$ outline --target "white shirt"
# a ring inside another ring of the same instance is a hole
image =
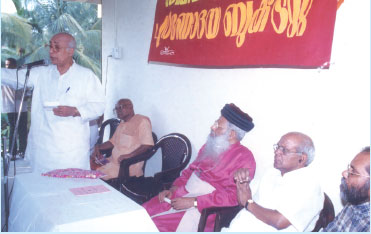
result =
[[[89,169],[89,158],[90,138],[89,121],[98,117],[103,113],[105,105],[104,91],[100,82],[92,71],[74,63],[65,74],[61,75],[55,65],[44,66],[31,69],[28,85],[34,89],[33,94],[31,113],[31,125],[28,137],[28,143],[26,151],[26,158],[29,159],[34,170],[45,171],[56,169],[69,168],[76,168]],[[80,117],[61,117],[54,115],[51,109],[44,108],[44,102],[59,102],[59,105],[73,106],[77,108],[81,115]],[[6,84],[15,87],[15,70],[11,69],[2,69],[2,84]],[[23,86],[26,71],[24,69],[19,71],[19,81]]]
[[[323,207],[324,198],[324,194],[320,186],[319,180],[318,180],[310,167],[303,168],[286,173],[282,177],[280,171],[276,169],[271,170],[262,177],[260,184],[256,193],[253,197],[254,202],[265,208],[276,210],[282,214],[285,218],[289,220],[292,225],[282,230],[278,230],[271,226],[259,220],[251,213],[243,208],[232,221],[229,229],[224,229],[221,231],[238,232],[275,232],[279,231],[288,232],[300,232],[313,230]]]
[[[1,85],[2,99],[2,113],[14,113],[18,112],[20,106],[23,89],[20,89],[24,87],[19,85],[18,86],[19,89],[17,91],[14,89],[6,85]],[[26,112],[27,110],[28,104],[26,100],[23,103],[21,112]],[[16,109],[15,107],[16,104]]]

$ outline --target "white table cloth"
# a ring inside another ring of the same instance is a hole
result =
[[[14,173],[18,174],[29,173],[32,171],[30,165],[30,163],[26,160],[22,159],[18,159],[15,161],[10,161],[9,165],[9,169],[7,177],[8,178],[4,177],[4,171],[3,158],[1,158],[1,179],[2,183],[1,188],[1,224],[2,228],[4,226],[6,221],[5,219],[6,215],[5,206],[5,196],[4,189],[5,191],[4,184],[8,182],[8,196],[10,192],[13,185],[14,179]],[[14,172],[14,162],[16,166],[16,172]]]
[[[9,231],[64,231],[105,232],[111,231],[128,232],[158,232],[158,230],[152,221],[145,209],[104,182],[99,179],[85,179],[55,178],[42,176],[38,173],[26,173],[15,176],[15,182],[10,204]],[[69,189],[83,187],[93,185],[103,185],[111,191],[108,192],[77,196],[72,193]]]

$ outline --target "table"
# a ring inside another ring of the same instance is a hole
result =
[[[107,232],[111,231],[130,232],[158,232],[158,230],[153,222],[144,208],[136,203],[101,180],[97,179],[56,178],[41,176],[40,173],[25,173],[16,175],[15,179],[14,188],[10,204],[9,231],[62,231]],[[94,185],[103,185],[110,190],[109,192],[92,194],[79,196],[73,194],[69,189]]]
[[[16,167],[16,174],[30,173],[32,170],[29,161],[22,159],[18,159],[9,163],[9,169],[7,179],[4,177],[3,158],[1,158],[1,183],[2,181],[1,188],[1,227],[4,227],[6,220],[5,221],[6,215],[5,206],[5,201],[4,184],[8,182],[8,195],[12,188],[14,180],[14,163]]]

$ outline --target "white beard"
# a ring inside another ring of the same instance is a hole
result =
[[[205,147],[199,159],[200,161],[207,160],[211,160],[215,162],[218,160],[220,155],[227,150],[230,146],[230,144],[228,140],[230,131],[228,131],[222,135],[218,136],[213,136],[215,135],[211,132],[208,136],[207,143],[206,141]]]

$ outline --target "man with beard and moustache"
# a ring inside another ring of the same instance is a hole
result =
[[[366,147],[358,154],[355,157],[352,161],[347,170],[342,173],[343,177],[340,185],[342,199],[347,203],[343,209],[327,227],[322,230],[325,232],[370,232],[370,147]]]
[[[94,150],[91,156],[91,168],[102,172],[106,174],[102,179],[106,180],[110,179],[117,178],[119,173],[121,160],[133,157],[144,152],[154,145],[152,134],[152,128],[150,119],[147,117],[139,114],[135,114],[132,102],[130,99],[120,99],[117,103],[114,110],[116,111],[118,117],[121,121],[111,139],[101,144],[95,146]],[[143,170],[144,160],[129,167],[129,175],[138,177],[143,176]],[[112,154],[109,158],[104,158],[101,151],[112,149]],[[101,163],[98,166],[95,162]]]
[[[280,141],[274,145],[274,168],[263,176],[259,184],[257,191],[252,198],[251,190],[249,183],[238,183],[251,176],[246,169],[240,169],[236,171],[235,176],[237,191],[237,198],[240,205],[245,207],[237,215],[232,221],[229,229],[224,229],[221,231],[240,232],[272,232],[281,231],[288,232],[292,231],[296,232],[309,231],[313,230],[323,207],[324,198],[324,194],[320,186],[319,179],[316,177],[317,173],[309,166],[314,158],[314,146],[312,141],[307,135],[297,132],[290,132],[281,137]]]
[[[233,175],[236,170],[240,168],[245,168],[249,171],[250,181],[254,177],[256,166],[255,159],[249,149],[239,143],[247,132],[249,132],[254,126],[252,119],[249,115],[243,112],[233,104],[226,104],[221,111],[221,116],[211,127],[211,131],[206,143],[200,150],[197,158],[188,168],[183,171],[181,176],[175,180],[171,188],[163,191],[157,196],[143,204],[149,214],[160,231],[168,232],[181,231],[197,231],[198,224],[200,217],[200,212],[205,208],[215,206],[233,206],[237,205],[236,191]],[[208,218],[205,230],[212,231],[215,215]]]

